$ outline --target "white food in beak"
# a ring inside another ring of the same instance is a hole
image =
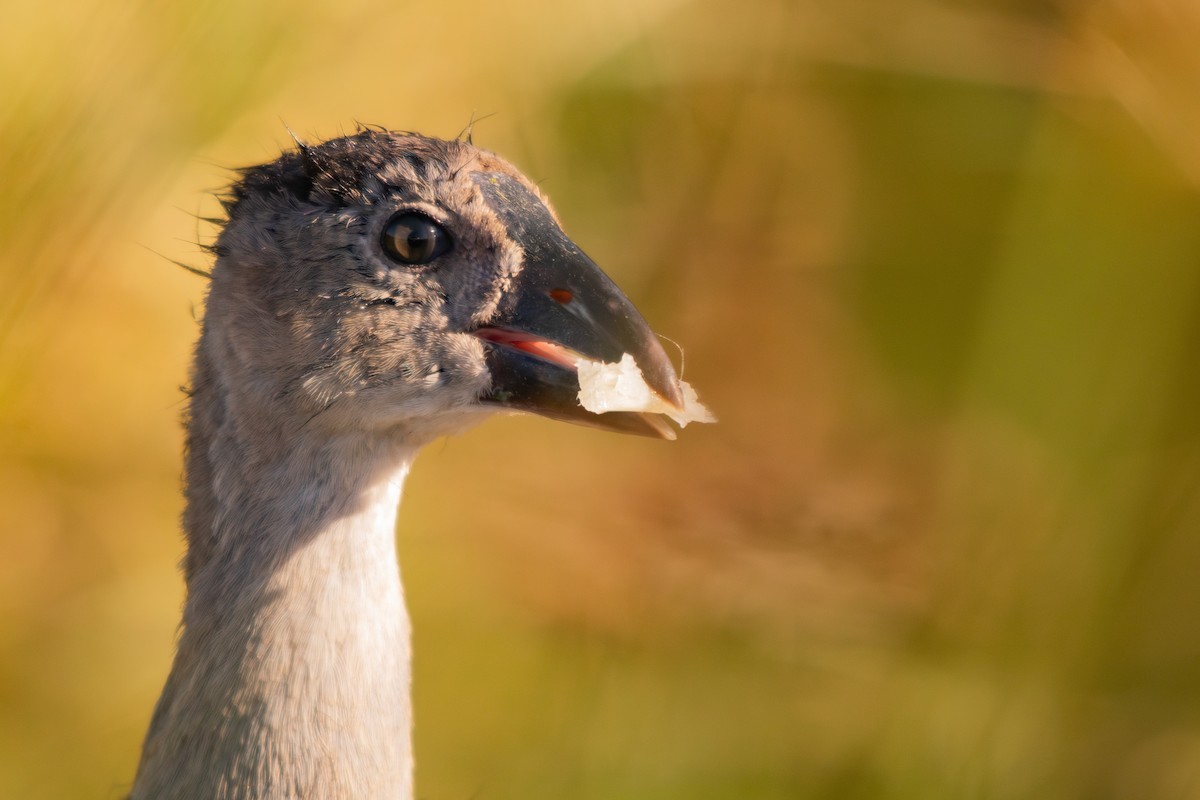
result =
[[[630,354],[625,352],[620,362],[611,364],[581,358],[575,361],[580,387],[578,399],[583,408],[597,414],[620,411],[664,414],[684,428],[690,422],[715,423],[717,418],[698,400],[697,392],[686,382],[679,381],[685,405],[680,409],[664,400],[647,385],[641,371]]]

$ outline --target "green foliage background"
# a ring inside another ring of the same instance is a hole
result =
[[[631,0],[503,4],[382,2],[1,3],[0,58],[0,797],[120,797],[130,783],[141,735],[168,666],[178,612],[180,395],[205,285],[169,260],[204,266],[218,190],[234,166],[270,160],[290,137],[326,138],[365,122],[453,137],[475,116],[474,138],[541,180],[573,235],[686,353],[686,373],[722,419],[663,445],[529,419],[504,419],[429,449],[409,485],[399,533],[416,638],[418,785],[421,798],[1125,798],[1200,798],[1200,106],[1200,9],[1188,0],[849,0]]]

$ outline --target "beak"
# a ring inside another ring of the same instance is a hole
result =
[[[675,432],[659,415],[631,412],[591,413],[578,403],[579,385],[575,362],[580,357],[608,363],[619,362],[625,353],[631,354],[651,389],[673,405],[682,408],[683,401],[678,378],[657,337],[634,306],[600,268],[565,235],[543,203],[513,177],[496,173],[480,173],[474,177],[486,201],[506,227],[508,236],[524,249],[524,265],[501,299],[496,315],[483,327],[472,332],[487,343],[486,358],[493,384],[484,402],[598,428],[671,439]]]

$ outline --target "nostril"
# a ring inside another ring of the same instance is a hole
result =
[[[573,294],[570,290],[564,289],[554,289],[549,291],[550,298],[559,303],[564,305],[571,302],[573,299]]]

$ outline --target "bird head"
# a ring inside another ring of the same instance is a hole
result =
[[[369,130],[286,153],[271,163],[246,169],[225,200],[229,218],[218,239],[201,348],[221,351],[207,362],[238,373],[207,378],[244,393],[231,401],[315,425],[373,431],[393,428],[429,438],[458,428],[483,413],[500,409],[523,411],[613,430],[669,438],[671,430],[657,415],[623,412],[595,415],[578,404],[577,357],[612,363],[631,353],[653,391],[674,405],[683,405],[675,372],[649,325],[614,283],[567,237],[540,190],[503,159],[464,142]]]

